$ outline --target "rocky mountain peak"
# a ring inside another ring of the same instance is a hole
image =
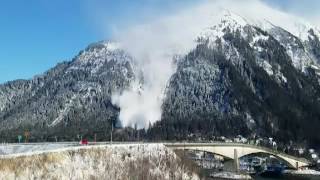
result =
[[[217,20],[218,18],[218,23],[214,23],[214,24],[208,27],[202,32],[200,34],[198,38],[201,39],[205,40],[209,40],[210,42],[214,42],[215,40],[223,37],[226,31],[236,32],[238,29],[238,31],[242,31],[244,27],[248,25],[247,21],[242,17],[228,10],[223,10],[221,14],[218,15]]]
[[[68,69],[68,72],[74,70],[82,70],[89,71],[93,74],[100,72],[101,68],[102,68],[109,63],[121,64],[132,63],[132,57],[126,52],[122,49],[120,43],[107,41],[102,41],[100,42],[91,44],[84,50],[80,52],[78,56],[77,56],[73,59],[72,64]]]

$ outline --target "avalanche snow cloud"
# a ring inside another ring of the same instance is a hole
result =
[[[123,31],[115,32],[114,39],[120,42],[121,46],[131,54],[135,58],[136,72],[136,76],[143,78],[138,78],[132,83],[130,88],[122,92],[115,92],[112,99],[114,104],[118,105],[121,109],[119,118],[124,126],[133,126],[137,125],[138,128],[148,128],[148,124],[152,124],[161,119],[161,108],[163,100],[165,96],[165,90],[170,78],[175,71],[175,67],[174,60],[178,57],[182,57],[195,47],[197,38],[211,27],[221,21],[221,15],[227,12],[231,12],[247,20],[247,23],[256,25],[264,29],[270,28],[270,21],[273,25],[280,26],[295,35],[303,39],[307,38],[307,30],[312,26],[297,17],[275,9],[258,0],[217,0],[213,1],[205,1],[194,7],[176,11],[176,13],[163,17],[159,17],[150,23],[140,24]]]

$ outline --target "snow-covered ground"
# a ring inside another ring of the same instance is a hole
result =
[[[67,147],[56,148],[52,147],[42,151],[39,150],[34,152],[26,151],[17,154],[3,155],[0,158],[0,179],[15,179],[19,180],[26,179],[49,179],[72,180],[91,179],[116,180],[143,179],[147,180],[166,179],[186,179],[195,180],[200,178],[196,174],[190,171],[182,164],[180,159],[175,154],[175,153],[167,148],[162,144],[120,144],[118,145],[101,145],[89,146]]]
[[[7,155],[9,155],[16,156],[20,154],[22,155],[31,154],[40,153],[48,151],[56,150],[60,150],[63,148],[72,147],[78,145],[75,143],[40,143],[38,144],[0,144],[0,156]]]
[[[220,173],[215,173],[210,176],[214,178],[230,179],[237,179],[241,180],[248,179],[248,180],[252,179],[250,175],[241,174],[237,173],[229,172],[218,172]]]
[[[320,171],[318,171],[310,169],[306,169],[302,170],[296,170],[298,171],[292,170],[288,170],[284,172],[288,174],[299,175],[315,175],[320,177]]]

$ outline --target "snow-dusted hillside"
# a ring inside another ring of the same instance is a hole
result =
[[[290,139],[300,141],[307,139],[315,143],[320,142],[320,138],[315,127],[320,126],[320,78],[320,45],[318,29],[291,16],[275,13],[285,21],[274,20],[261,16],[253,17],[252,14],[232,12],[238,8],[219,10],[202,7],[194,12],[206,15],[193,17],[192,12],[182,13],[182,17],[168,18],[153,25],[148,25],[137,28],[140,33],[133,33],[123,37],[119,43],[103,41],[90,45],[71,60],[60,64],[45,73],[30,80],[22,80],[10,82],[0,85],[0,138],[4,141],[16,141],[17,135],[21,135],[26,131],[31,131],[32,138],[37,141],[56,140],[79,140],[81,135],[92,138],[96,135],[101,140],[109,139],[111,126],[135,126],[139,129],[152,125],[155,131],[143,132],[146,138],[160,136],[156,139],[182,139],[191,134],[199,134],[205,137],[216,135],[245,135],[274,136],[282,140]],[[135,132],[117,131],[116,138],[125,139],[136,138]],[[196,25],[200,23],[201,27],[189,25],[189,20]],[[163,26],[166,31],[160,31]],[[174,33],[178,29],[179,33]]]
[[[197,175],[185,168],[180,159],[170,150],[161,144],[133,144],[129,145],[105,145],[67,148],[60,151],[50,152],[44,152],[41,154],[31,154],[14,157],[15,156],[0,157],[0,179],[12,180],[37,179],[81,180],[93,179],[100,180],[124,180],[135,179],[158,180],[184,179],[195,180],[200,179]]]
[[[130,82],[135,79],[134,66],[131,57],[123,50],[119,49],[115,43],[105,42],[101,42],[90,45],[83,51],[78,54],[72,61],[59,64],[42,75],[38,76],[31,80],[18,81],[10,82],[0,85],[0,129],[4,130],[9,129],[18,129],[18,134],[23,134],[26,129],[32,130],[34,135],[41,133],[50,134],[61,134],[57,131],[62,131],[72,134],[67,136],[75,138],[80,132],[73,132],[73,130],[84,127],[98,129],[97,124],[103,124],[99,129],[108,129],[111,125],[110,121],[116,121],[118,112],[118,108],[113,105],[111,101],[111,97],[114,92],[118,92],[130,86]],[[11,136],[7,132],[2,137]],[[45,128],[45,131],[39,130]],[[54,140],[52,135],[51,140]]]
[[[198,38],[198,45],[182,60],[178,62],[177,72],[173,74],[167,92],[163,107],[163,122],[158,123],[159,128],[168,126],[170,131],[168,136],[182,138],[195,133],[199,133],[210,137],[212,132],[216,134],[234,136],[238,134],[266,136],[276,136],[281,142],[289,138],[300,142],[302,138],[294,135],[298,133],[314,142],[320,140],[320,136],[317,135],[315,126],[308,123],[320,125],[319,116],[320,105],[318,100],[320,92],[319,79],[317,72],[319,65],[315,53],[310,51],[309,44],[310,39],[301,39],[288,30],[273,25],[262,19],[263,23],[269,23],[267,28],[256,24],[256,22],[226,10],[218,22],[207,28]],[[316,53],[320,49],[313,48]],[[311,130],[305,133],[305,129]],[[179,126],[183,121],[184,125]]]
[[[258,53],[264,50],[260,45],[259,42],[267,41],[270,38],[274,38],[285,48],[287,53],[290,57],[293,65],[299,70],[305,72],[307,68],[313,65],[319,66],[317,58],[314,55],[308,48],[310,41],[319,38],[320,32],[316,27],[312,26],[306,22],[299,21],[295,22],[295,26],[290,29],[286,29],[285,27],[281,27],[281,25],[276,25],[266,19],[252,18],[245,19],[245,17],[228,10],[224,10],[221,14],[216,17],[218,23],[208,27],[204,31],[200,33],[199,38],[201,40],[209,40],[211,47],[215,45],[217,39],[221,40],[223,44],[227,45],[223,37],[227,31],[234,32],[238,31],[242,38],[246,39],[249,43],[252,48]],[[230,50],[226,52],[232,54]],[[268,70],[265,71],[269,72]]]

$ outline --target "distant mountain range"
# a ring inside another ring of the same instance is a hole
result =
[[[211,136],[234,136],[240,134],[247,136],[257,135],[266,137],[271,136],[280,141],[287,141],[306,142],[313,145],[320,144],[320,136],[318,132],[320,125],[320,40],[320,33],[316,28],[305,25],[298,35],[263,19],[260,23],[251,23],[241,17],[229,12],[221,14],[221,22],[211,25],[196,38],[198,44],[187,54],[175,59],[177,68],[165,88],[161,120],[151,126],[147,133],[151,139],[182,139],[197,134],[209,140]],[[134,62],[134,57],[117,43],[104,41],[90,45],[76,56],[72,61],[61,63],[45,73],[30,80],[16,80],[0,85],[0,139],[5,140],[14,140],[16,136],[27,131],[31,131],[31,136],[39,140],[44,140],[54,136],[62,137],[66,140],[70,140],[80,135],[86,135],[91,137],[97,133],[102,138],[108,138],[112,124],[120,124],[118,116],[122,108],[112,103],[112,95],[116,92],[121,92],[131,87],[130,84],[142,75]]]

